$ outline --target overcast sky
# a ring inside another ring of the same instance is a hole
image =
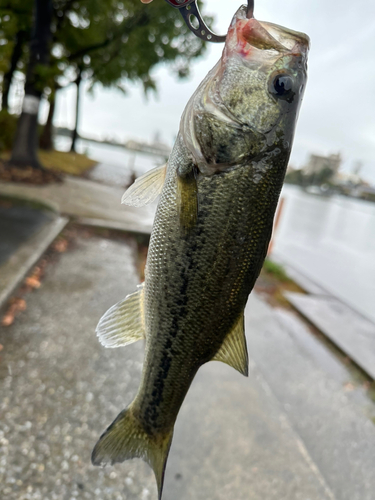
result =
[[[307,160],[309,153],[327,154],[341,152],[345,170],[351,170],[357,160],[363,162],[362,176],[375,183],[375,3],[371,0],[255,0],[255,15],[257,19],[280,24],[308,34],[311,39],[311,49],[309,59],[309,78],[297,128],[291,162],[295,166],[302,166]],[[154,73],[158,86],[158,95],[145,99],[142,89],[131,85],[127,97],[115,90],[104,90],[97,86],[93,97],[85,92],[81,105],[80,132],[84,135],[115,136],[121,139],[133,137],[151,141],[158,131],[163,141],[172,144],[178,130],[180,117],[186,103],[200,82],[220,57],[223,45],[211,44],[205,56],[192,65],[190,79],[181,82],[170,76],[167,67],[159,67]],[[219,35],[225,33],[233,15],[241,3],[234,0],[205,0],[204,12],[216,15],[215,30]],[[58,92],[56,124],[73,127],[74,119],[74,88]]]

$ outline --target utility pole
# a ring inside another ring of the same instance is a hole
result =
[[[30,53],[25,84],[25,94],[22,108],[22,112],[19,118],[10,163],[21,167],[32,166],[35,168],[42,168],[37,156],[38,142],[38,117],[39,107],[44,85],[39,70],[39,66],[48,66],[50,57],[52,5],[51,0],[35,0],[35,7],[33,29],[30,44]]]

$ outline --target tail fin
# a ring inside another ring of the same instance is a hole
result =
[[[134,415],[131,406],[127,409],[122,411],[102,435],[96,444],[92,453],[92,461],[93,465],[103,466],[120,462],[133,458],[141,458],[149,464],[154,472],[157,484],[159,500],[161,499],[163,486],[165,469],[173,434],[173,430],[166,435],[153,437],[146,433],[138,420]]]

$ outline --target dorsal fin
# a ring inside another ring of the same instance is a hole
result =
[[[212,361],[221,361],[231,366],[245,376],[248,376],[248,356],[244,326],[244,315],[243,312],[231,331],[227,335],[222,345],[219,350],[212,359]]]
[[[152,169],[142,176],[136,179],[134,183],[127,189],[122,198],[121,203],[124,204],[136,207],[142,207],[154,201],[161,192],[164,184],[167,168],[167,164],[163,165],[163,166]]]
[[[113,348],[127,345],[137,341],[145,337],[144,316],[143,305],[144,287],[142,283],[137,291],[127,296],[123,301],[119,302],[110,308],[101,318],[96,329],[96,333],[100,342],[104,347]]]

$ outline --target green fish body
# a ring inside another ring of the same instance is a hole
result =
[[[274,25],[246,19],[246,9],[242,6],[232,21],[222,59],[201,84],[189,102],[182,118],[180,131],[167,166],[155,169],[139,180],[124,194],[124,201],[135,206],[146,204],[161,193],[150,242],[144,285],[136,292],[109,310],[98,325],[98,337],[106,347],[117,347],[145,337],[146,349],[141,384],[136,397],[129,407],[121,413],[100,438],[93,452],[93,463],[97,465],[119,462],[135,457],[144,458],[154,470],[161,499],[164,471],[177,415],[196,372],[203,364],[211,360],[221,360],[247,376],[248,364],[243,316],[245,305],[263,264],[272,232],[273,220],[291,149],[295,125],[306,80],[306,66],[308,39],[305,35]]]

